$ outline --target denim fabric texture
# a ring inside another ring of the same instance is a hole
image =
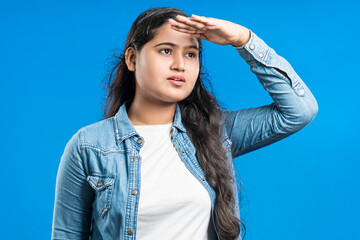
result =
[[[140,176],[141,158],[139,152],[144,143],[144,139],[137,133],[127,115],[127,108],[130,102],[125,102],[119,109],[115,116],[84,127],[74,134],[66,146],[59,165],[56,186],[52,233],[52,239],[92,239],[96,240],[109,239],[136,239],[138,203],[141,192],[140,185]],[[264,88],[275,101],[271,104],[254,108],[237,110],[222,110],[225,128],[221,136],[223,146],[226,151],[231,174],[233,178],[233,188],[236,201],[235,212],[236,216],[240,219],[238,192],[233,159],[247,153],[278,141],[302,129],[313,120],[318,110],[317,102],[311,92],[286,60],[280,56],[251,30],[250,40],[244,46],[235,48],[250,67]],[[205,175],[196,158],[196,150],[190,140],[182,123],[180,109],[177,104],[171,134],[173,143],[185,165],[208,192],[212,203],[212,216],[214,220],[214,206],[216,198],[215,192],[206,180]],[[166,239],[166,236],[159,236],[159,239]],[[215,221],[212,222],[217,233]],[[287,77],[278,71],[286,73]]]

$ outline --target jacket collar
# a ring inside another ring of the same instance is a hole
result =
[[[115,129],[116,140],[121,142],[127,138],[138,134],[135,129],[127,114],[127,109],[130,105],[130,100],[127,100],[120,106],[117,112],[114,117]],[[177,103],[174,118],[173,126],[172,128],[176,127],[177,129],[181,131],[186,132],[184,125],[182,124],[181,117],[181,113],[179,105]]]

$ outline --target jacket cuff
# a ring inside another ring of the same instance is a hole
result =
[[[242,57],[250,66],[252,62],[257,61],[258,61],[266,65],[267,62],[269,58],[268,59],[270,49],[271,48],[250,29],[250,38],[248,42],[242,46],[240,47],[232,47],[236,49],[237,49],[241,57]]]

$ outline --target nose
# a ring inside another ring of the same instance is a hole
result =
[[[173,55],[173,60],[171,61],[173,61],[171,65],[171,70],[184,71],[185,69],[185,60],[183,56],[181,55],[183,54],[178,53]]]

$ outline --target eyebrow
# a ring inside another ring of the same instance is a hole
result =
[[[169,42],[162,42],[164,43],[160,43],[154,46],[155,47],[157,47],[161,45],[166,45],[174,47],[179,45],[176,45],[176,44]],[[200,49],[195,45],[188,45],[190,46],[186,46],[186,48],[192,48],[198,50]]]

